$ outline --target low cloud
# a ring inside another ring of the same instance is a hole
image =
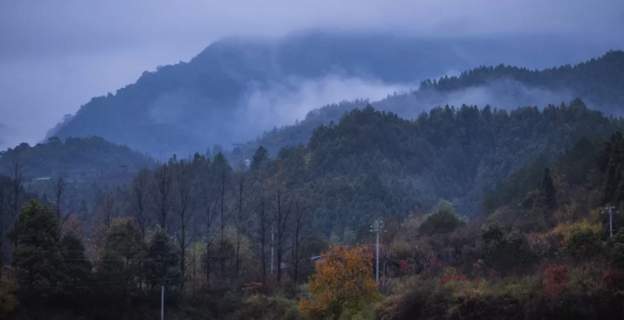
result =
[[[407,95],[393,96],[383,100],[373,102],[374,106],[380,109],[393,112],[405,118],[413,118],[435,107],[447,105],[457,107],[464,105],[475,105],[481,107],[490,106],[494,108],[510,110],[518,107],[531,106],[544,107],[550,104],[557,105],[563,102],[566,103],[575,98],[574,94],[567,90],[560,90],[556,91],[528,86],[511,79],[500,79],[486,84],[448,92],[432,90],[426,90]],[[600,110],[601,106],[590,105]]]
[[[542,107],[551,104],[559,104],[562,102],[568,102],[574,98],[573,94],[567,90],[554,91],[541,88],[527,86],[517,81],[508,79],[504,79],[495,81],[483,86],[466,88],[467,89],[454,92],[447,96],[443,104],[459,106],[463,104],[483,106],[488,105],[503,109],[511,109],[524,106],[537,106]]]
[[[359,99],[374,101],[380,100],[390,94],[405,92],[416,86],[407,84],[389,84],[378,80],[349,77],[345,77],[338,75],[329,75],[319,79],[291,79],[285,83],[277,83],[270,86],[266,89],[251,90],[246,96],[240,116],[253,126],[258,133],[276,126],[288,125],[304,119],[307,113],[315,109],[328,104]]]
[[[618,30],[624,29],[624,5],[621,0],[588,1],[584,0],[471,1],[457,0],[389,1],[385,0],[357,1],[304,0],[295,2],[282,0],[262,1],[221,1],[115,0],[94,2],[81,0],[50,1],[22,0],[18,1],[0,1],[0,30],[9,30],[0,34],[0,114],[7,115],[3,122],[18,130],[7,143],[14,144],[21,141],[36,142],[65,114],[74,112],[92,97],[102,95],[133,82],[144,70],[189,59],[212,41],[232,35],[258,35],[278,36],[302,29],[316,29],[354,31],[380,31],[392,34],[406,34],[423,37],[501,36],[519,34],[550,34],[576,39],[588,47],[623,48],[624,38]],[[298,106],[294,118],[299,118],[307,106],[305,89],[299,97],[292,96]],[[257,93],[255,99],[280,105],[286,101]],[[293,118],[277,115],[278,120]],[[329,89],[314,89],[330,94]],[[319,98],[317,102],[330,101]]]

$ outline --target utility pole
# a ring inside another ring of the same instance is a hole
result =
[[[272,225],[270,231],[271,235],[271,239],[270,258],[270,274],[272,275],[274,272],[274,234],[273,227]]]
[[[165,290],[165,286],[163,285],[161,285],[161,320],[164,320],[164,302]]]
[[[617,209],[612,205],[608,205],[610,206],[606,206],[602,211],[603,214],[606,214],[605,213],[609,215],[609,237],[612,238],[613,234],[613,214],[618,212],[614,209]]]
[[[379,266],[380,244],[380,233],[382,232],[383,228],[383,221],[381,218],[377,219],[376,219],[370,227],[370,231],[376,233],[376,246],[375,250],[376,254],[375,253],[376,259],[375,266],[375,275],[376,283],[379,284],[379,276],[380,270]]]

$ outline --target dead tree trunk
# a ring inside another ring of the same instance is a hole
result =
[[[65,189],[65,182],[63,178],[64,177],[58,177],[55,187],[56,212],[57,216],[59,222],[62,223],[64,219],[63,218],[61,208],[62,210],[62,202]]]
[[[276,281],[280,284],[282,277],[282,267],[284,248],[284,241],[286,237],[286,229],[290,210],[284,210],[281,195],[281,190],[278,190],[277,195],[277,206],[275,223],[276,223],[276,277]]]
[[[265,209],[265,204],[264,199],[262,199],[260,205],[258,217],[259,219],[259,232],[260,252],[261,260],[262,276],[262,280],[263,284],[266,284],[267,264],[266,250],[266,246],[267,220]]]
[[[296,211],[293,239],[292,262],[293,267],[292,270],[293,282],[297,285],[299,274],[299,264],[300,260],[299,255],[301,236],[303,227],[304,213],[298,202],[295,202],[295,213]]]
[[[236,220],[236,233],[235,256],[235,276],[238,278],[240,270],[240,256],[241,234],[243,215],[243,195],[244,181],[242,176],[239,182],[238,208]]]

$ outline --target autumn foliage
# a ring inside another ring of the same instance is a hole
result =
[[[544,270],[543,280],[544,292],[546,296],[553,297],[557,297],[566,287],[568,283],[569,279],[569,274],[568,267],[564,265],[548,265]]]
[[[315,266],[316,272],[312,277],[309,283],[310,298],[301,300],[299,306],[303,314],[312,319],[328,319],[351,318],[370,309],[372,304],[380,297],[376,284],[373,278],[372,256],[368,249],[361,247],[334,246],[322,255],[322,259],[317,262]]]

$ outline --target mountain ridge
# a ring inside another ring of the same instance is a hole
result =
[[[304,120],[296,124],[266,132],[257,139],[242,145],[233,151],[233,158],[239,160],[250,156],[257,146],[263,146],[273,153],[285,146],[300,144],[305,144],[313,132],[315,127],[339,120],[342,114],[352,109],[370,104],[379,109],[396,113],[405,118],[415,118],[435,106],[473,104],[483,107],[488,106],[509,109],[525,106],[536,106],[543,107],[553,104],[559,104],[579,97],[593,108],[608,114],[617,115],[624,111],[624,73],[624,51],[612,50],[597,58],[576,64],[533,70],[511,66],[501,65],[493,67],[480,67],[465,71],[462,75],[422,81],[421,88],[408,93],[388,95],[385,99],[371,102],[366,100],[348,101],[330,105],[311,111]],[[565,81],[572,81],[572,86],[566,87]],[[590,90],[596,86],[601,87],[599,91]],[[586,75],[593,75],[597,79],[589,79]],[[618,73],[611,70],[622,70]]]
[[[541,65],[563,57],[579,57],[588,52],[573,41],[549,38],[519,39],[420,39],[415,37],[357,34],[328,34],[320,32],[296,34],[270,40],[230,39],[213,43],[190,61],[162,67],[153,72],[145,72],[136,82],[108,95],[94,98],[86,104],[73,116],[50,132],[49,136],[70,137],[101,136],[112,142],[123,144],[165,160],[174,153],[185,155],[211,147],[216,144],[229,148],[231,144],[250,140],[267,129],[292,122],[292,110],[296,107],[308,108],[306,100],[300,97],[309,89],[306,84],[324,83],[327,76],[336,76],[339,81],[376,79],[381,89],[391,85],[414,85],[425,79],[483,64],[491,64],[507,60],[513,62],[527,62],[523,57],[531,55],[539,43],[558,41],[562,46],[542,54],[531,63]],[[582,48],[578,50],[565,50],[565,48]],[[316,107],[330,101],[310,106]],[[517,42],[528,44],[521,47]],[[312,95],[320,95],[315,90]]]

